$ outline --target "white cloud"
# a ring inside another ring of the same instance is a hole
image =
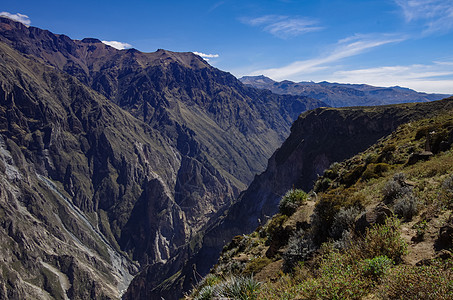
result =
[[[119,50],[127,49],[128,48],[132,48],[132,45],[131,45],[127,43],[116,41],[102,41],[102,43],[103,43]]]
[[[451,0],[395,0],[396,3],[402,8],[404,16],[407,22],[422,21],[425,27],[424,33],[430,33],[440,31],[448,31],[453,29],[453,4]]]
[[[294,62],[284,67],[259,70],[252,72],[252,75],[259,75],[263,74],[276,80],[280,80],[289,79],[306,74],[308,74],[325,69],[330,68],[329,64],[330,64],[345,58],[357,55],[373,48],[381,46],[386,44],[398,42],[403,40],[404,38],[386,35],[380,37],[376,37],[372,35],[356,35],[346,39],[340,40],[331,51],[319,57],[307,60]]]
[[[209,61],[210,58],[217,58],[220,56],[217,54],[207,54],[199,52],[193,52],[194,54],[199,56],[203,58],[204,60]]]
[[[209,8],[208,12],[211,12],[215,10],[219,7],[223,5],[224,3],[225,5],[225,1],[222,1],[218,2],[214,4]]]
[[[20,22],[27,26],[31,25],[31,21],[27,15],[22,14],[18,13],[16,14],[12,14],[8,12],[3,12],[5,11],[1,12],[0,11],[0,16],[9,18],[16,21]]]
[[[262,27],[264,31],[268,32],[277,37],[282,38],[287,38],[297,36],[305,33],[322,30],[323,28],[315,25],[319,22],[314,20],[306,18],[284,16],[280,15],[267,15],[262,17],[254,18],[243,18],[242,22],[249,25]]]
[[[377,86],[394,86],[396,85],[410,88],[419,91],[433,93],[438,93],[453,94],[453,71],[451,68],[452,62],[434,62],[428,65],[416,64],[404,66],[399,65],[395,66],[386,66],[371,68],[335,72],[323,80],[345,83],[364,83]]]

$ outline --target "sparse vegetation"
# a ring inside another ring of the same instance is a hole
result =
[[[453,273],[451,267],[453,262],[449,261],[445,262],[435,261],[430,266],[412,266],[402,265],[397,267],[390,271],[383,281],[379,288],[378,293],[379,298],[384,299],[420,299],[445,300],[453,298]]]
[[[315,246],[311,237],[306,233],[302,229],[290,237],[287,248],[283,255],[284,262],[283,267],[284,271],[288,272],[292,271],[297,264],[304,261],[316,250],[316,246]]]
[[[257,281],[251,276],[245,277],[239,276],[237,277],[230,277],[212,285],[207,284],[202,286],[195,290],[193,299],[198,300],[206,300],[223,298],[227,299],[250,300],[258,299],[257,297],[261,284],[261,283]]]

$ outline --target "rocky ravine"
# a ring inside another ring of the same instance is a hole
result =
[[[142,53],[134,49],[121,51],[112,48],[95,39],[75,40],[0,17],[0,133],[4,142],[5,166],[3,173],[1,222],[2,256],[1,291],[6,298],[117,298],[132,274],[147,265],[158,276],[147,284],[156,286],[180,271],[183,263],[199,250],[198,241],[207,226],[222,213],[253,178],[254,174],[264,169],[266,160],[288,134],[290,125],[300,112],[324,103],[303,97],[277,95],[244,86],[230,74],[211,67],[199,57],[190,53],[177,53],[161,50],[154,53]],[[182,284],[176,284],[169,293],[174,298],[181,294]]]

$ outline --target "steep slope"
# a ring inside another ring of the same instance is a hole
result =
[[[47,31],[32,27],[27,27],[7,19],[1,19],[2,34],[0,39],[25,54],[30,55],[75,77],[160,131],[166,136],[182,156],[181,165],[185,167],[178,173],[176,199],[191,216],[188,220],[194,229],[202,225],[208,220],[205,216],[228,204],[251,180],[255,174],[265,169],[265,161],[286,137],[290,125],[300,112],[322,105],[321,102],[299,97],[282,97],[267,92],[246,88],[230,74],[214,69],[199,57],[191,53],[175,53],[163,50],[152,53],[142,53],[134,49],[119,51],[108,46],[95,39],[85,39],[81,41],[74,41],[63,35],[55,35]],[[200,191],[198,181],[211,187]],[[211,183],[212,174],[220,184]],[[215,197],[216,203],[211,202]]]
[[[253,178],[254,174],[264,169],[266,160],[288,134],[290,125],[300,112],[319,106],[326,106],[322,102],[304,97],[278,95],[244,86],[230,74],[211,67],[199,57],[190,53],[177,53],[161,50],[154,53],[142,53],[134,49],[119,51],[103,44],[97,39],[72,40],[66,37],[0,17],[1,85],[1,134],[11,155],[24,158],[11,165],[21,171],[24,178],[34,178],[17,186],[12,176],[5,180],[20,192],[29,189],[38,201],[37,211],[43,210],[49,213],[49,226],[60,227],[59,218],[72,224],[81,224],[77,230],[65,224],[68,229],[60,228],[57,236],[64,235],[89,253],[93,247],[115,251],[126,256],[131,274],[147,265],[153,274],[160,274],[150,284],[157,285],[180,270],[185,261],[199,249],[193,245],[209,223],[224,211]],[[113,288],[120,271],[113,269],[116,264],[104,255],[105,263],[112,267],[95,267],[96,271],[114,278],[98,283],[97,277],[90,276],[84,293],[97,293],[97,283],[107,297],[116,297],[121,293]],[[44,263],[63,278],[70,272],[53,259]],[[17,286],[26,286],[30,281],[25,275],[29,259],[17,273]],[[25,233],[28,227],[24,225],[18,231],[23,237],[15,242],[19,245],[26,244],[31,237]],[[42,279],[35,289],[55,296],[54,291]],[[71,257],[73,248],[63,247],[54,255]],[[20,262],[23,255],[29,255],[27,247],[22,247],[15,261]],[[181,285],[170,290],[170,298],[181,294]],[[58,244],[51,234],[40,243]],[[71,217],[59,215],[58,207],[71,212]],[[48,250],[33,254],[33,258],[49,256]],[[88,298],[74,290],[70,297]],[[37,278],[41,267],[30,273]],[[14,216],[14,208],[9,208],[8,215]],[[5,283],[10,279],[5,272]]]
[[[393,104],[411,102],[424,102],[438,100],[448,97],[450,95],[420,93],[407,88],[395,87],[378,87],[362,84],[344,84],[324,82],[315,83],[313,82],[301,82],[297,83],[290,81],[275,82],[271,79],[261,75],[262,76],[245,76],[239,79],[246,85],[263,89],[267,89],[275,93],[280,94],[302,95],[318,99],[333,107],[360,106],[367,106]]]
[[[266,171],[256,177],[247,190],[243,192],[229,210],[226,216],[208,230],[203,239],[203,245],[198,257],[200,274],[205,274],[215,262],[219,253],[226,241],[239,234],[249,233],[259,226],[265,224],[268,219],[277,212],[280,199],[289,190],[293,188],[301,188],[306,191],[310,190],[319,175],[334,162],[341,161],[355,154],[364,150],[379,139],[395,130],[397,126],[408,121],[436,115],[453,108],[453,99],[432,102],[371,107],[331,108],[319,108],[302,114],[292,126],[291,134],[279,149],[270,158]]]
[[[127,207],[133,205],[141,190],[152,184],[164,186],[165,181],[171,181],[175,176],[177,167],[173,158],[168,155],[173,150],[158,133],[119,108],[100,95],[87,88],[72,77],[25,58],[2,43],[0,49],[0,116],[1,147],[2,159],[1,190],[2,288],[3,298],[66,298],[77,299],[100,298],[118,298],[138,270],[136,265],[118,248],[119,229],[127,223],[130,212]],[[170,232],[184,222],[182,212],[167,194],[160,204],[176,217],[172,220],[159,220],[160,232]],[[185,233],[181,232],[177,239],[172,231],[172,248],[185,243]],[[117,190],[105,190],[111,181],[117,182]],[[109,226],[108,217],[116,220],[114,226]],[[146,199],[157,204],[154,196]],[[167,238],[165,234],[160,236],[162,241]]]
[[[394,131],[364,151],[346,160],[332,165],[316,182],[314,191],[307,195],[297,190],[291,190],[281,199],[279,212],[268,222],[250,235],[238,236],[223,249],[221,257],[208,276],[193,293],[194,299],[213,299],[224,296],[240,298],[244,294],[253,299],[438,299],[450,299],[453,291],[451,268],[452,264],[453,236],[452,204],[453,186],[453,108],[451,99],[427,110],[429,117],[403,124]]]

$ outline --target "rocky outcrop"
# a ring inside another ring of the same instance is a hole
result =
[[[381,203],[369,211],[365,212],[359,217],[355,223],[355,230],[361,234],[365,234],[366,229],[376,224],[384,224],[387,218],[392,216],[393,213],[385,204]]]

